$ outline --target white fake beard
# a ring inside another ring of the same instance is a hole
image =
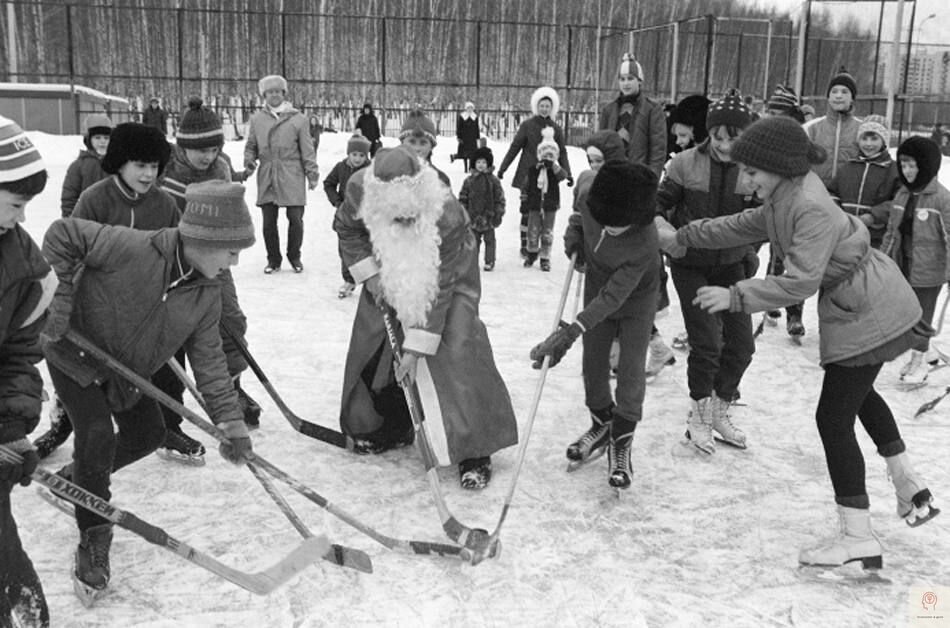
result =
[[[400,177],[384,183],[368,172],[365,180],[363,200],[360,205],[360,215],[370,234],[375,256],[380,266],[380,280],[385,300],[393,306],[401,323],[407,327],[424,327],[433,303],[438,295],[441,239],[437,224],[444,210],[448,192],[433,169],[424,166],[422,171],[414,177]]]

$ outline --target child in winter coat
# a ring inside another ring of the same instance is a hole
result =
[[[826,115],[806,123],[805,129],[810,139],[824,149],[829,156],[825,162],[813,166],[814,170],[819,176],[826,187],[836,175],[839,168],[850,159],[856,158],[858,154],[857,133],[861,120],[855,117],[853,111],[857,88],[854,77],[842,67],[838,74],[831,79],[827,90],[828,106]]]
[[[888,152],[889,133],[884,116],[872,115],[860,124],[858,131],[858,146],[861,154],[845,162],[827,187],[833,198],[847,213],[855,214],[869,229],[872,247],[881,248],[886,220],[876,220],[875,214],[885,216],[900,185],[897,165]]]
[[[83,140],[86,149],[80,151],[78,158],[68,168],[64,180],[61,197],[61,207],[62,217],[70,216],[82,192],[92,185],[109,176],[101,167],[101,160],[106,153],[108,147],[110,135],[114,126],[110,118],[102,114],[92,114],[86,120],[86,126],[87,130]]]
[[[477,148],[471,153],[470,158],[473,164],[473,172],[463,183],[458,200],[467,212],[471,221],[471,228],[475,236],[476,246],[480,250],[482,239],[485,243],[484,271],[492,271],[496,261],[496,244],[495,229],[500,226],[505,210],[505,197],[500,181],[493,173],[493,154],[489,148]]]
[[[788,117],[768,117],[750,125],[732,148],[732,159],[740,164],[745,181],[764,203],[759,207],[728,216],[691,222],[677,230],[661,229],[661,246],[674,255],[682,255],[688,247],[706,249],[727,248],[769,240],[786,262],[785,275],[744,279],[726,287],[709,285],[698,289],[694,304],[712,313],[723,311],[753,313],[799,301],[818,291],[820,355],[824,376],[815,416],[833,486],[841,524],[841,535],[798,554],[801,565],[835,566],[859,560],[867,567],[880,567],[882,548],[871,528],[863,455],[853,429],[857,415],[885,461],[897,495],[898,513],[914,526],[937,514],[930,507],[931,493],[910,466],[896,421],[883,398],[873,387],[882,365],[914,345],[928,327],[921,324],[921,309],[896,265],[881,252],[871,248],[867,230],[858,218],[840,211],[810,166],[824,158],[824,150],[809,140],[801,125]]]
[[[672,260],[670,267],[674,285],[677,291],[690,346],[687,367],[690,408],[687,420],[688,445],[703,456],[715,453],[713,431],[725,442],[739,448],[746,448],[746,435],[732,423],[729,411],[744,373],[751,362],[755,347],[751,317],[746,312],[726,312],[711,317],[692,304],[698,290],[705,285],[729,286],[747,277],[744,259],[750,247],[742,245],[722,250],[691,248],[684,257]],[[709,107],[706,122],[709,138],[698,146],[676,154],[671,161],[657,195],[657,226],[683,226],[693,221],[739,213],[754,205],[752,191],[740,179],[738,166],[732,160],[731,149],[751,120],[751,113],[743,103],[739,92],[733,89]]]
[[[567,448],[567,458],[580,464],[608,448],[608,483],[619,490],[629,488],[632,479],[631,447],[634,430],[641,419],[645,388],[645,361],[658,294],[660,258],[657,254],[657,232],[653,222],[657,177],[648,167],[623,161],[612,161],[604,164],[593,178],[585,203],[571,217],[564,238],[566,255],[585,265],[584,308],[570,325],[564,326],[532,349],[530,356],[536,368],[542,368],[544,357],[550,357],[550,366],[555,367],[579,336],[583,335],[583,367],[586,405],[590,412],[592,426]],[[618,336],[621,344],[616,386],[616,404],[610,386],[610,346]]]
[[[49,265],[28,233],[19,225],[24,219],[26,204],[43,191],[47,181],[47,172],[39,152],[19,126],[11,120],[0,116],[0,151],[6,159],[0,161],[0,301],[0,411],[0,444],[20,455],[24,461],[17,463],[0,460],[0,624],[7,626],[49,626],[49,611],[43,588],[32,562],[22,546],[11,506],[11,492],[17,484],[27,486],[40,457],[26,437],[38,425],[43,395],[43,380],[36,365],[43,359],[39,339],[46,318],[45,313],[56,284]]]
[[[887,226],[881,248],[884,253],[894,259],[912,287],[923,311],[923,320],[932,323],[937,300],[943,284],[950,278],[950,192],[936,179],[942,158],[938,147],[927,137],[910,137],[899,146],[897,154],[900,165],[899,175],[902,185],[888,210],[885,204],[874,210],[877,217],[887,219]],[[929,346],[929,338],[923,338],[911,351],[910,359],[900,372],[901,381],[911,385],[921,385],[926,381],[929,369],[924,358]]]
[[[409,147],[419,157],[423,160],[437,173],[439,178],[447,187],[451,188],[451,182],[447,175],[432,164],[431,158],[432,152],[437,144],[436,135],[437,131],[433,120],[421,110],[417,109],[409,113],[400,131],[399,138],[402,145]]]
[[[357,171],[369,165],[368,155],[371,149],[371,142],[357,131],[347,142],[347,157],[336,164],[324,181],[324,190],[330,202],[335,209],[339,207],[344,200],[347,183],[351,176]],[[355,288],[355,281],[343,260],[342,251],[338,242],[338,251],[341,261],[341,273],[344,282],[339,289],[337,296],[342,299],[351,295]]]
[[[554,137],[554,128],[546,127],[541,131],[542,139],[537,148],[537,162],[527,173],[523,205],[528,217],[527,225],[526,256],[524,262],[524,267],[531,267],[540,255],[540,267],[542,271],[550,271],[550,255],[556,212],[560,206],[559,182],[568,178],[569,174],[558,162],[559,147]]]

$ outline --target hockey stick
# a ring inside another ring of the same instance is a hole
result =
[[[455,556],[466,560],[470,560],[470,550],[446,544],[421,541],[401,540],[382,534],[331,503],[323,496],[294,478],[257,454],[251,453],[248,461],[254,463],[271,475],[333,515],[390,549],[411,554],[435,554],[443,556]],[[210,422],[164,393],[147,379],[136,373],[99,347],[74,330],[69,330],[64,336],[78,347],[102,362],[107,368],[136,386],[140,390],[163,405],[175,411],[207,434],[222,442],[228,439]]]
[[[225,565],[216,559],[169,535],[165,530],[142,519],[130,512],[121,509],[65,479],[38,467],[31,477],[61,498],[88,510],[141,537],[180,556],[186,560],[215,574],[257,595],[267,595],[317,561],[326,553],[329,543],[324,535],[306,539],[287,556],[269,568],[255,573],[247,573]],[[16,463],[24,461],[19,454],[4,445],[0,445],[0,460]]]
[[[487,549],[488,531],[480,528],[471,528],[458,521],[448,509],[438,476],[438,466],[436,456],[431,448],[424,421],[423,409],[418,401],[416,386],[406,378],[398,382],[404,394],[415,433],[415,441],[426,468],[426,475],[445,534],[453,541],[472,551],[472,557],[483,556]],[[401,363],[402,351],[389,313],[385,306],[381,308],[386,332],[393,355],[393,359],[396,367]]]
[[[308,528],[273,484],[271,480],[252,463],[248,463],[248,468],[261,484],[268,495],[275,503],[297,531],[306,539],[315,536]],[[373,573],[371,560],[365,552],[333,543],[323,559],[337,565],[351,568],[368,573]],[[167,364],[174,373],[185,386],[196,401],[202,408],[206,415],[210,416],[202,396],[195,383],[185,371],[181,364],[173,357]]]
[[[222,321],[221,326],[237,347],[258,379],[284,416],[295,430],[304,435],[351,451],[354,446],[353,439],[338,431],[304,420],[292,411],[280,396],[246,346],[236,333],[232,331],[228,325]]]
[[[488,551],[490,556],[499,551],[500,531],[509,511],[525,457],[527,447],[537,413],[548,370],[550,366],[550,356],[545,356],[532,400],[521,443],[520,443],[513,476],[495,529],[491,534],[488,541]],[[574,274],[577,257],[576,252],[571,258],[560,297],[556,314],[554,318],[552,333],[559,329]],[[473,557],[473,565],[481,561],[485,557],[484,553]]]

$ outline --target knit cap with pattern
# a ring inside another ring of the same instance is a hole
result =
[[[751,113],[742,101],[742,97],[737,89],[732,88],[720,99],[710,105],[706,116],[706,129],[711,130],[719,126],[725,126],[743,130],[751,121]]]
[[[251,247],[255,243],[254,227],[249,210],[244,200],[245,189],[242,185],[216,180],[188,185],[185,192],[186,206],[178,227],[181,238],[184,242],[208,248],[243,249]]]
[[[793,88],[780,84],[776,86],[767,104],[767,109],[786,112],[794,110],[799,107],[798,97]]]
[[[784,116],[769,116],[750,125],[736,141],[731,149],[731,156],[734,161],[771,173],[790,178],[807,174],[813,164],[822,162],[826,156],[820,148],[811,142],[801,125],[791,118]]]
[[[857,138],[859,139],[866,134],[871,133],[878,135],[884,143],[885,149],[889,144],[890,133],[887,127],[886,117],[876,114],[872,114],[867,116],[858,128]]]
[[[402,126],[399,136],[400,141],[411,136],[426,138],[431,143],[432,147],[436,147],[436,129],[433,121],[421,110],[417,109],[410,112]]]
[[[4,116],[0,116],[0,183],[18,181],[27,177],[45,170],[45,165],[37,149],[19,125]]]
[[[371,144],[369,140],[360,133],[358,132],[350,137],[347,143],[347,154],[358,152],[364,154],[364,155],[369,153],[371,148]]]
[[[176,135],[177,144],[181,147],[187,149],[202,149],[218,147],[222,147],[224,143],[224,135],[221,120],[215,112],[204,106],[201,98],[196,96],[189,99],[187,109],[182,116]]]

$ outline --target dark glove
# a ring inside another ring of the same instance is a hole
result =
[[[572,226],[565,231],[564,238],[565,254],[569,259],[576,253],[577,256],[575,264],[575,268],[583,268],[585,264],[584,251],[584,244],[583,240],[584,236],[582,229]]]
[[[220,444],[219,449],[220,455],[233,464],[242,464],[247,463],[252,452],[252,444],[248,432],[247,426],[243,420],[230,420],[218,424],[217,427],[224,433],[228,440]]]
[[[11,449],[18,452],[22,459],[20,462],[4,461],[0,461],[0,485],[6,486],[18,483],[22,486],[28,486],[31,482],[31,475],[36,469],[39,463],[39,456],[25,438],[17,443],[23,442],[24,447],[16,447],[11,443],[4,443]]]
[[[503,170],[499,170],[496,175],[499,180],[499,181],[503,179],[505,171]]]
[[[565,326],[563,320],[558,329],[531,350],[530,357],[533,361],[532,368],[537,369],[542,368],[543,361],[546,356],[550,356],[549,366],[553,367],[558,364],[577,339],[583,332],[582,328],[576,322]]]
[[[566,180],[567,182],[567,187],[573,187],[574,183],[574,179],[572,176],[568,176]]]

